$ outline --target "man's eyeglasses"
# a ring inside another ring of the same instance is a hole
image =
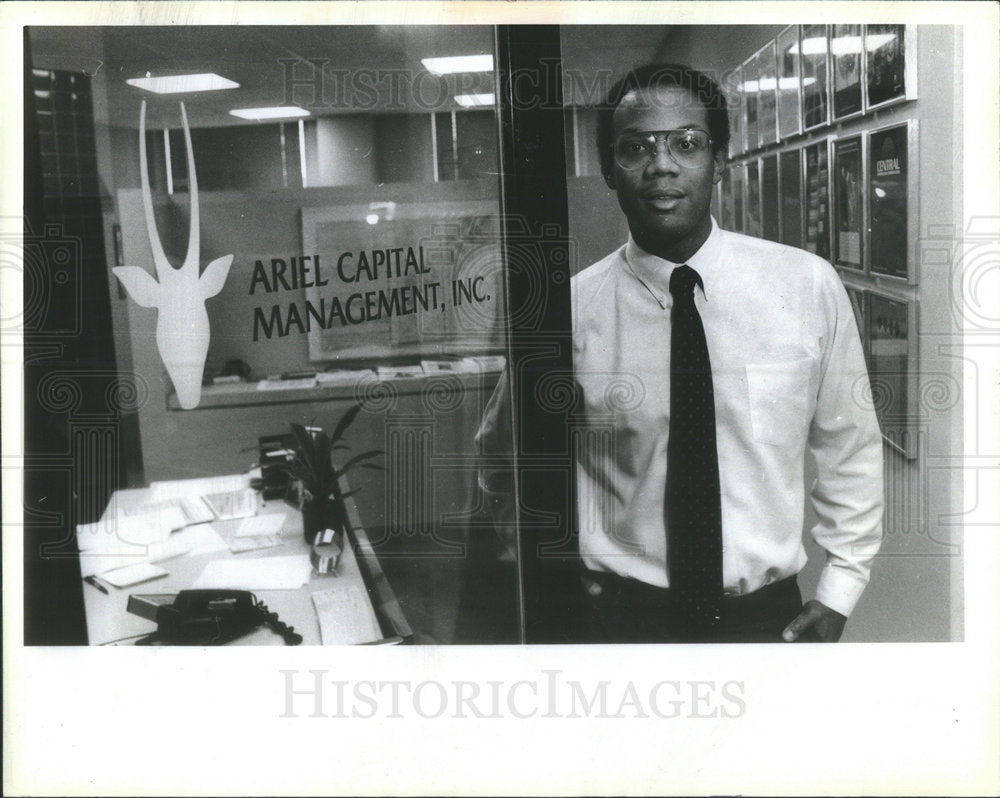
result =
[[[614,156],[617,163],[622,169],[633,170],[644,168],[655,159],[659,140],[665,142],[667,155],[680,166],[686,168],[696,168],[705,166],[712,158],[711,139],[708,133],[700,129],[692,128],[661,131],[645,131],[623,134],[614,142]]]

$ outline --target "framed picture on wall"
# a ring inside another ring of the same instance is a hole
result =
[[[726,230],[734,230],[732,184],[732,169],[727,169],[723,171],[721,182],[718,185],[720,196],[720,204],[721,210],[717,220],[720,226]]]
[[[905,25],[874,24],[864,25],[865,83],[865,109],[872,110],[906,99],[911,99],[916,96],[915,91],[914,47],[908,36]]]
[[[805,220],[805,235],[804,248],[825,259],[830,260],[830,206],[829,201],[830,185],[828,161],[828,142],[823,140],[805,148],[803,160],[805,200],[804,204]]]
[[[908,215],[908,196],[911,172],[909,153],[917,150],[910,147],[911,127],[906,123],[869,132],[868,148],[868,257],[871,273],[909,280],[913,277],[910,267],[910,221]]]
[[[760,160],[754,160],[746,163],[746,188],[745,233],[750,236],[761,237],[762,233],[761,212],[760,170]]]
[[[895,297],[870,290],[868,294],[867,320],[868,362],[873,400],[884,438],[895,448],[911,459],[917,456],[915,429],[916,422],[917,354],[916,316],[917,308],[915,301]]]
[[[761,147],[778,141],[777,123],[777,90],[775,42],[772,41],[757,53],[758,75],[758,104],[759,138]]]
[[[722,88],[725,95],[728,107],[730,123],[730,137],[728,153],[730,159],[737,157],[745,151],[745,144],[743,138],[743,72],[742,67],[736,67],[727,74],[723,81]]]
[[[743,80],[742,91],[744,151],[749,152],[759,147],[759,79],[758,62],[755,54],[749,58],[742,66]]]
[[[800,133],[802,129],[800,110],[800,59],[799,26],[793,24],[780,33],[776,41],[777,71],[777,104],[778,134],[781,139]]]
[[[779,192],[778,167],[778,159],[776,153],[761,158],[761,225],[763,238],[776,242],[780,240],[780,216],[781,206]]]
[[[732,202],[733,206],[732,231],[743,233],[746,229],[744,219],[745,199],[744,195],[745,179],[745,168],[743,164],[734,164],[726,171],[730,174]]]
[[[780,239],[782,243],[796,247],[803,247],[803,229],[802,220],[803,212],[801,150],[797,149],[783,152],[779,155]]]
[[[865,289],[845,284],[845,288],[853,310],[859,333],[866,362],[870,364],[868,314],[868,296]]]
[[[832,75],[833,95],[833,118],[837,120],[850,117],[862,113],[862,54],[861,25],[848,25],[841,24],[832,26],[830,45],[833,61]]]
[[[809,130],[827,124],[829,120],[829,41],[827,25],[803,25],[800,30],[801,108],[801,114],[804,130]]]
[[[835,265],[863,271],[862,249],[863,175],[862,138],[858,136],[834,141],[832,170],[833,180],[833,224],[834,242],[833,261]]]

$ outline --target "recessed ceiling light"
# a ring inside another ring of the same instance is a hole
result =
[[[491,54],[473,55],[427,58],[421,59],[422,64],[431,74],[439,75],[460,73],[493,72],[493,59]]]
[[[310,112],[297,106],[281,106],[279,107],[267,107],[235,109],[229,111],[230,115],[249,120],[256,120],[286,118],[310,116]]]
[[[145,90],[161,94],[199,92],[239,88],[240,84],[214,73],[198,73],[181,75],[137,78],[125,80],[127,84]]]
[[[468,94],[456,95],[454,99],[460,105],[467,108],[472,107],[491,106],[495,104],[495,95],[492,93],[482,93],[480,94]]]

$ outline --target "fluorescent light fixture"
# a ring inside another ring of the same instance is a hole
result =
[[[137,78],[125,80],[127,84],[144,90],[159,94],[184,93],[221,90],[239,88],[240,84],[214,73],[199,73],[181,75]]]
[[[898,37],[893,33],[886,33],[884,34],[868,34],[865,39],[865,45],[868,52],[872,52],[894,41]]]
[[[495,103],[495,95],[492,93],[481,93],[479,94],[468,94],[456,95],[454,99],[460,105],[467,108],[472,107],[493,106]]]
[[[428,71],[436,75],[463,73],[488,72],[493,72],[493,58],[489,53],[482,55],[473,55],[427,58],[421,59],[421,62]]]
[[[787,91],[796,89],[799,85],[799,79],[792,77],[784,77],[777,80],[773,78],[768,78],[758,81],[748,81],[743,83],[741,87],[744,93],[753,93],[759,91],[773,90],[776,88],[780,91]],[[815,83],[816,79],[812,77],[807,77],[802,80],[802,86],[808,86]]]
[[[282,106],[278,107],[267,107],[236,109],[229,110],[229,114],[243,119],[254,120],[258,120],[288,118],[309,116],[311,112],[296,106]]]
[[[861,36],[843,36],[830,39],[830,47],[833,55],[838,56],[862,53]],[[826,53],[827,41],[825,37],[812,37],[802,40],[802,55],[821,55]],[[868,52],[872,52],[890,43],[896,39],[896,34],[890,33],[870,34],[866,37],[865,45]],[[798,47],[794,44],[789,51],[793,54],[798,53]]]

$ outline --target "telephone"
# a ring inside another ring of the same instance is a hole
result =
[[[284,623],[249,591],[209,589],[183,590],[173,597],[172,603],[165,603],[171,596],[149,596],[133,595],[129,597],[127,611],[157,622],[157,631],[138,641],[137,646],[158,643],[170,645],[221,645],[243,636],[265,624],[282,636],[287,645],[299,645],[303,638]]]

